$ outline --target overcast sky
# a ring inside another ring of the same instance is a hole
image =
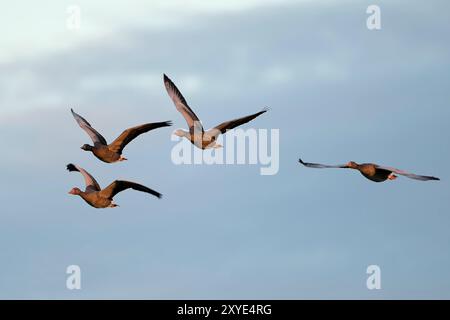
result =
[[[0,51],[0,139],[3,149],[0,165],[2,169],[0,229],[0,298],[153,298],[157,299],[362,298],[450,298],[450,248],[449,147],[450,25],[448,1],[233,1],[142,1],[131,2],[47,0],[38,2],[18,1],[2,5]],[[260,176],[259,165],[174,165],[171,160],[171,130],[187,125],[168,97],[162,81],[163,72],[173,79],[206,127],[270,107],[269,111],[243,128],[280,129],[280,170],[276,176]],[[175,127],[158,129],[139,138],[124,150],[129,161],[108,166],[78,147],[91,141],[70,116],[71,107],[85,117],[110,141],[128,127],[147,122],[173,120]],[[115,196],[120,208],[97,210],[67,193],[73,186],[84,187],[81,175],[64,170],[70,161],[89,170],[103,187],[118,178],[140,182],[164,194],[162,201],[137,192],[127,191]],[[421,182],[402,177],[393,182],[374,184],[351,170],[310,170],[297,164],[300,156],[306,161],[336,164],[350,161],[373,162],[441,178],[441,182]],[[79,265],[82,273],[82,290],[69,291],[66,287],[66,269],[70,265]],[[367,8],[371,3],[380,5],[382,30],[371,31],[366,28]],[[381,267],[382,290],[366,289],[366,267],[373,264]],[[80,30],[66,29],[67,7],[75,4],[81,8]]]

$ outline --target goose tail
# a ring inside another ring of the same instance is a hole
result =
[[[79,172],[79,171],[74,164],[71,163],[67,165],[67,170],[70,172],[76,171]]]

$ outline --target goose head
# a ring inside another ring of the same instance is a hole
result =
[[[75,187],[76,188],[72,188],[69,192],[69,194],[74,195],[79,195],[81,194],[81,190],[80,189]]]
[[[182,129],[176,129],[172,134],[177,136],[180,137],[186,137],[188,134],[189,133]]]
[[[93,147],[92,146],[88,144],[83,144],[85,145],[81,146],[81,149],[85,151],[92,151],[93,149]]]
[[[358,164],[356,162],[352,161],[351,161],[347,163],[347,167],[353,169],[358,169]]]

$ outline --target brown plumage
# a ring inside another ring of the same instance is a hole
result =
[[[67,170],[71,172],[75,171],[81,173],[84,177],[86,186],[85,191],[82,191],[78,188],[72,188],[69,194],[80,196],[86,203],[95,208],[100,208],[117,207],[118,205],[113,202],[113,199],[116,194],[130,188],[138,191],[145,192],[160,198],[163,196],[160,193],[142,185],[132,182],[120,180],[113,181],[107,188],[102,189],[95,179],[84,169],[73,164],[67,164]]]
[[[223,147],[215,142],[220,134],[225,134],[227,130],[233,129],[254,119],[269,110],[266,108],[254,114],[229,121],[224,122],[215,127],[205,131],[201,122],[197,116],[189,106],[181,93],[174,83],[164,74],[163,78],[166,89],[176,108],[182,115],[185,119],[189,128],[189,131],[178,129],[174,131],[175,135],[186,138],[193,144],[199,148],[203,149],[214,148],[218,148]]]
[[[138,136],[151,130],[163,127],[171,126],[171,122],[169,121],[153,123],[149,123],[133,127],[126,130],[116,139],[110,144],[107,143],[106,139],[87,122],[84,118],[77,114],[71,109],[72,114],[79,125],[91,138],[93,142],[93,146],[86,144],[81,147],[81,150],[90,151],[100,160],[107,163],[112,163],[120,161],[128,160],[122,156],[122,152],[126,145]]]
[[[372,181],[377,182],[382,182],[388,180],[394,180],[398,177],[396,174],[405,176],[409,178],[422,181],[435,180],[440,180],[439,178],[431,176],[426,176],[413,174],[408,172],[391,167],[380,166],[376,164],[369,163],[359,164],[352,161],[346,164],[338,165],[328,165],[313,163],[307,163],[302,161],[302,159],[299,159],[299,162],[303,165],[310,168],[345,168],[358,170],[363,176]]]

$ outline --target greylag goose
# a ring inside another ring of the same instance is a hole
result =
[[[89,135],[93,142],[93,146],[85,143],[80,149],[91,152],[100,160],[107,163],[112,163],[127,160],[126,158],[122,156],[122,152],[126,145],[138,136],[151,130],[163,127],[171,126],[171,121],[167,121],[154,123],[149,123],[133,127],[126,130],[116,139],[112,143],[108,144],[105,138],[89,124],[90,123],[71,109],[72,114],[75,119],[81,128]]]
[[[303,165],[310,168],[346,168],[358,170],[363,176],[372,181],[377,182],[382,182],[388,180],[394,180],[398,177],[396,174],[405,176],[412,179],[424,181],[431,180],[440,180],[438,177],[418,175],[410,173],[391,167],[380,166],[376,164],[369,163],[359,164],[352,161],[342,165],[328,165],[313,163],[307,163],[302,161],[302,159],[299,159],[299,162]]]
[[[72,188],[68,194],[80,196],[86,203],[95,208],[111,208],[119,206],[113,202],[113,197],[120,192],[130,188],[135,190],[148,193],[161,199],[161,194],[151,189],[139,184],[132,182],[120,180],[116,180],[107,187],[102,190],[96,180],[84,169],[73,164],[67,164],[67,170],[71,172],[75,171],[81,173],[84,178],[86,186],[85,191],[82,191],[78,188]]]
[[[222,146],[216,142],[219,135],[226,133],[227,130],[230,130],[248,122],[269,110],[266,108],[254,114],[222,123],[215,127],[205,131],[200,120],[199,119],[189,106],[179,90],[171,80],[164,74],[163,76],[166,89],[176,108],[182,115],[185,119],[189,127],[189,132],[182,129],[177,129],[172,133],[178,136],[186,138],[197,147],[202,149],[213,148],[220,148]]]

